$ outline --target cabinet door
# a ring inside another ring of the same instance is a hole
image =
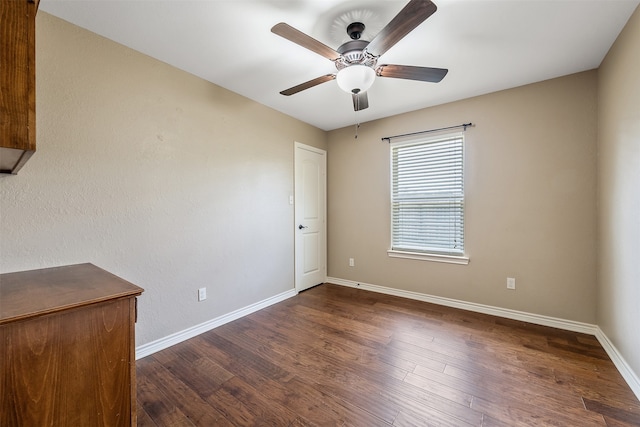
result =
[[[132,297],[70,310],[29,320],[10,323],[0,327],[0,338],[4,348],[0,364],[3,374],[0,390],[1,426],[129,426],[135,418],[132,400],[133,322],[132,316],[134,302]]]
[[[16,173],[36,149],[35,140],[36,123],[35,116],[35,19],[38,3],[31,0],[1,0],[0,5],[0,169],[3,173]]]

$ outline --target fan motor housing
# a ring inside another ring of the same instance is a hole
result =
[[[365,52],[365,49],[370,42],[362,40],[351,40],[341,45],[336,51],[342,56],[336,61],[336,68],[341,69],[351,65],[358,64],[374,67],[376,63],[377,58]]]

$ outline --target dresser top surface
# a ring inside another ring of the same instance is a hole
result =
[[[91,264],[74,265],[11,273],[0,274],[0,324],[88,305],[113,299],[141,295],[143,289],[98,267]]]

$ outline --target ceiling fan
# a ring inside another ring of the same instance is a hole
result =
[[[360,39],[366,25],[360,22],[354,22],[348,25],[346,30],[351,40],[343,44],[335,50],[285,23],[278,23],[270,30],[275,34],[306,48],[334,62],[337,69],[337,73],[324,75],[282,91],[282,95],[289,96],[326,82],[336,79],[340,88],[352,95],[354,110],[358,111],[368,108],[367,90],[371,87],[376,77],[387,77],[438,83],[447,75],[448,69],[415,66],[384,64],[377,65],[378,59],[394,45],[433,14],[437,9],[436,5],[429,0],[411,0],[370,42]]]

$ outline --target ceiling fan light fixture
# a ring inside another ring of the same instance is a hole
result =
[[[375,79],[376,75],[375,71],[372,68],[365,65],[355,64],[338,71],[336,78],[338,86],[344,91],[348,93],[359,93],[366,92],[372,85]]]

